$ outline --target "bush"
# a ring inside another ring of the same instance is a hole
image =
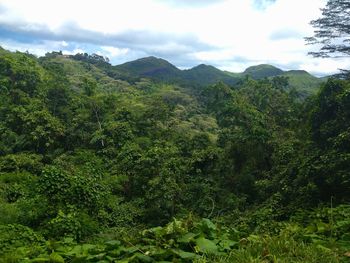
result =
[[[45,241],[42,236],[39,235],[29,228],[22,225],[7,224],[9,225],[0,225],[0,258],[6,257],[11,257],[8,255],[16,255],[16,257],[21,257],[28,256],[32,257],[37,255],[44,251]]]

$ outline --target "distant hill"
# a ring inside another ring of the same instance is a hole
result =
[[[126,81],[131,83],[135,83],[144,78],[160,82],[171,83],[193,88],[195,87],[199,88],[214,84],[220,81],[233,86],[248,77],[258,80],[266,78],[270,79],[277,76],[283,76],[288,78],[288,89],[294,89],[304,97],[315,93],[318,89],[319,85],[327,80],[327,78],[318,78],[303,70],[296,70],[284,71],[272,65],[264,64],[249,67],[244,71],[240,73],[235,73],[221,70],[213,66],[209,65],[201,64],[190,69],[181,70],[164,59],[158,58],[152,56],[139,59],[115,66],[110,65],[106,59],[97,55],[79,54],[70,56],[61,54],[54,52],[41,59],[43,60],[50,59],[62,64],[67,72],[68,76],[72,75],[72,79],[76,80],[75,75],[81,76],[87,73],[86,70],[93,70],[93,74],[96,75],[96,79],[104,78],[110,90],[110,80],[118,81],[119,85],[125,86],[121,81]]]
[[[238,74],[236,77],[230,75],[225,72],[218,69],[212,66],[203,64],[201,64],[188,70],[183,70],[183,75],[186,81],[189,83],[193,82],[198,85],[210,85],[215,83],[219,81],[225,82],[226,84],[233,85],[237,83],[241,78]]]
[[[190,69],[184,70],[179,69],[167,61],[166,60],[154,57],[147,57],[112,67],[118,74],[131,77],[149,78],[153,80],[173,83],[177,83],[181,85],[192,86],[207,86],[221,81],[229,85],[234,85],[246,77],[250,77],[257,80],[267,78],[272,78],[278,76],[283,76],[288,77],[289,83],[288,88],[293,88],[305,96],[315,93],[318,86],[325,80],[316,77],[303,70],[297,70],[285,71],[269,64],[264,64],[248,67],[243,73],[235,73],[221,70],[213,66],[209,65],[201,64]]]
[[[280,75],[283,76],[288,77],[289,85],[289,86],[294,88],[305,96],[316,93],[318,88],[319,87],[321,83],[325,81],[326,80],[322,78],[318,78],[303,70],[292,70],[284,72]]]
[[[133,61],[129,62],[113,67],[118,71],[131,76],[148,77],[154,79],[163,81],[174,80],[178,80],[181,76],[182,71],[167,61],[165,60],[151,56],[143,58]]]
[[[242,74],[251,76],[254,79],[260,79],[272,77],[280,75],[284,73],[284,71],[278,68],[271,65],[266,64],[262,64],[260,65],[252,66],[247,68]]]
[[[212,66],[202,64],[187,70],[181,70],[165,60],[151,56],[149,57],[139,59],[116,66],[113,68],[120,74],[124,74],[130,77],[134,76],[150,78],[157,81],[162,81],[182,84],[186,85],[205,86],[213,84],[219,81],[222,81],[230,85],[236,84],[240,78],[234,78],[226,73]]]

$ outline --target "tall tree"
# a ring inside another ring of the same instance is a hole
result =
[[[308,53],[316,57],[329,57],[350,56],[350,0],[328,0],[326,7],[321,9],[322,11],[322,17],[315,20],[311,21],[311,25],[315,28],[314,35],[313,37],[307,37],[306,40],[309,44],[321,44],[320,51],[315,52]]]

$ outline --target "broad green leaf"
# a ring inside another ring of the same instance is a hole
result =
[[[113,256],[111,257],[116,257],[120,255],[121,253],[121,249],[119,248],[117,249],[115,249],[108,251],[108,255]]]
[[[331,252],[332,250],[331,249],[324,246],[320,244],[319,245],[318,243],[317,248],[325,252]]]
[[[203,218],[201,221],[201,225],[207,229],[212,230],[216,230],[216,225],[210,220],[206,218]]]
[[[33,263],[39,263],[46,262],[50,262],[50,259],[46,258],[36,258],[30,261]]]
[[[58,254],[54,252],[48,257],[50,258],[50,262],[57,263],[63,263],[65,262],[63,258],[63,257]]]
[[[219,244],[224,250],[229,250],[233,248],[234,246],[238,244],[238,242],[232,240],[224,239],[226,240],[221,240]]]
[[[194,240],[194,238],[199,234],[197,234],[190,232],[188,233],[187,233],[179,238],[177,241],[180,243],[188,243]]]
[[[322,233],[326,231],[329,227],[326,223],[321,222],[317,222],[317,232],[318,232]]]
[[[106,244],[108,249],[116,248],[120,246],[121,242],[118,240],[112,240],[104,243]]]
[[[121,247],[121,251],[132,254],[138,251],[139,251],[139,247],[135,246],[131,246],[133,247]]]
[[[73,249],[66,253],[65,254],[69,256],[77,255],[81,255],[82,253],[82,247],[79,245],[78,245],[73,248]]]
[[[102,259],[101,260],[105,257],[106,253],[101,253],[96,255],[91,255],[86,258],[88,261],[93,260],[95,261],[96,260]]]
[[[214,242],[210,240],[203,237],[200,237],[196,239],[196,250],[200,252],[207,253],[216,253],[218,252],[218,248]]]
[[[146,255],[142,254],[139,252],[136,253],[132,256],[128,258],[126,262],[152,262],[153,260],[152,258]]]
[[[177,250],[173,249],[172,251],[181,258],[184,259],[189,259],[187,260],[194,259],[195,259],[199,257],[200,256],[196,254],[191,252],[187,252],[182,250]]]

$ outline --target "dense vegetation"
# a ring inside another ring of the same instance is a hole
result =
[[[74,56],[65,56],[56,51],[40,58],[20,52],[13,53],[0,49],[0,262],[282,262],[348,262],[350,254],[350,194],[350,82],[331,78],[309,97],[295,89],[288,88],[288,78],[282,75],[255,80],[247,76],[231,86],[221,82],[206,86],[149,79],[129,72],[140,70],[132,67],[121,69],[110,65],[106,59],[97,55],[78,54]],[[307,74],[295,71],[293,76]],[[209,66],[198,66],[207,70]]]
[[[202,64],[187,70],[180,70],[165,60],[153,57],[147,57],[115,66],[112,70],[114,74],[118,73],[119,77],[127,76],[128,80],[145,77],[154,81],[171,84],[177,84],[186,87],[195,88],[193,87],[202,88],[221,82],[231,86],[238,85],[247,78],[251,78],[255,80],[278,77],[287,84],[283,87],[287,90],[296,90],[300,97],[306,98],[309,95],[314,94],[320,85],[325,80],[322,78],[318,78],[305,71],[296,71],[298,70],[284,71],[271,65],[263,64],[250,67],[241,73],[234,73],[220,70],[212,66]]]

